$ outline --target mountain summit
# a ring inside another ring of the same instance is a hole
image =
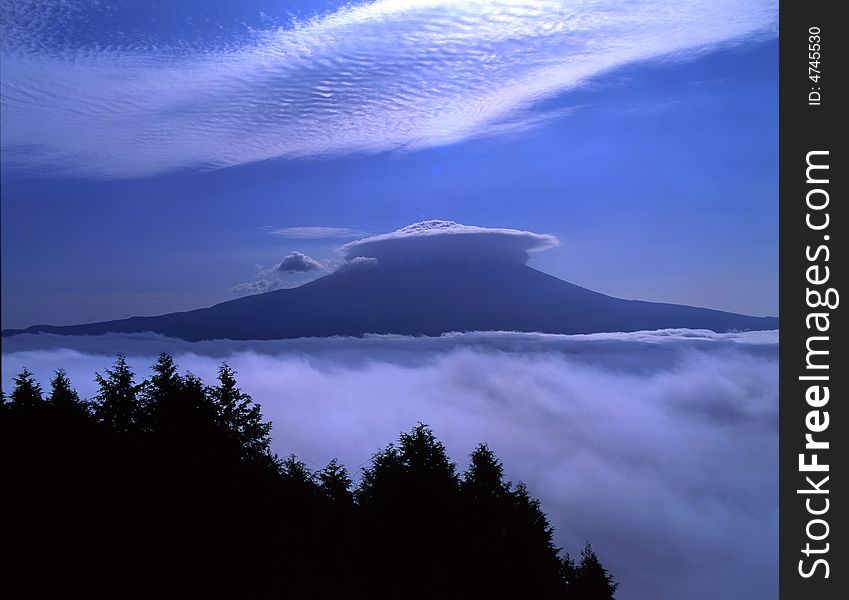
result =
[[[558,244],[554,236],[514,230],[466,226],[449,221],[424,221],[393,232],[354,241],[340,248],[348,263],[339,270],[296,288],[273,291],[229,301],[207,308],[152,317],[136,317],[106,322],[69,326],[38,325],[21,330],[6,330],[3,334],[46,332],[71,335],[93,335],[111,332],[152,332],[193,341],[216,339],[275,339],[323,336],[355,336],[371,334],[437,335],[448,332],[503,330],[571,334],[675,328],[708,329],[718,331],[776,329],[777,317],[755,317],[689,306],[619,299],[578,286],[526,266],[529,254]]]

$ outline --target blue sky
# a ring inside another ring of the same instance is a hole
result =
[[[778,137],[776,8],[773,2],[627,3],[534,3],[380,2],[340,8],[332,3],[178,3],[126,3],[119,8],[83,1],[63,4],[4,2],[2,65],[2,315],[4,328],[44,323],[64,324],[189,309],[236,297],[238,286],[262,280],[292,250],[331,266],[341,259],[335,249],[358,236],[389,231],[426,219],[449,219],[472,225],[513,228],[556,235],[561,245],[533,255],[530,265],[586,287],[621,297],[685,303],[759,315],[777,314]],[[295,285],[316,273],[275,276],[275,285]]]

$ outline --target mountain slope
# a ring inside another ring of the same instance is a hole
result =
[[[225,302],[208,308],[153,317],[137,317],[101,323],[70,326],[35,326],[22,330],[4,330],[4,335],[26,332],[47,332],[71,335],[92,335],[110,332],[154,332],[191,341],[214,339],[270,339],[375,333],[435,335],[451,331],[495,330],[536,331],[550,333],[586,333],[671,328],[697,328],[718,331],[776,329],[779,321],[771,317],[754,317],[688,306],[618,299],[588,290],[514,262],[484,261],[474,262],[436,261],[410,264],[384,265],[344,269],[294,289],[275,291]]]

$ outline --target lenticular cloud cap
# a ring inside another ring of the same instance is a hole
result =
[[[525,264],[528,260],[529,252],[545,250],[560,244],[554,235],[504,228],[490,228],[466,225],[444,220],[430,220],[413,224],[392,232],[364,238],[344,245],[340,249],[346,261],[360,257],[373,258],[382,263],[412,262],[423,259],[464,260],[482,260],[486,259],[503,260]]]

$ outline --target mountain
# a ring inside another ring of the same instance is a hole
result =
[[[71,335],[93,335],[111,332],[154,332],[191,341],[215,339],[275,339],[319,336],[377,334],[437,335],[452,331],[508,330],[568,334],[681,328],[708,329],[720,332],[739,330],[762,330],[778,328],[777,317],[755,317],[689,306],[619,299],[583,288],[516,262],[492,260],[434,261],[348,267],[296,288],[274,291],[224,302],[208,308],[151,317],[137,317],[98,323],[68,326],[37,325],[21,330],[4,330],[3,335],[43,332]]]

